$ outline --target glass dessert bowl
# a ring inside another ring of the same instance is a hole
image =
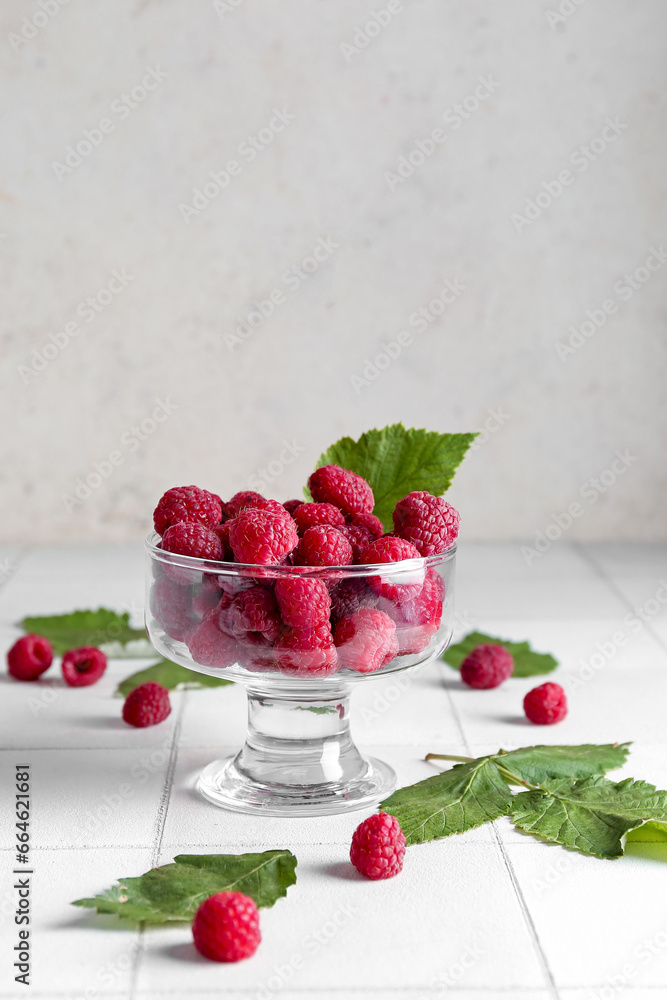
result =
[[[147,559],[146,627],[153,645],[163,656],[195,671],[243,683],[248,697],[248,732],[245,744],[235,757],[213,761],[200,773],[197,790],[213,804],[238,811],[274,815],[323,815],[363,808],[389,795],[395,787],[395,773],[385,762],[362,756],[350,733],[350,696],[355,683],[423,664],[443,652],[451,638],[456,545],[439,555],[380,564],[331,567],[264,566],[198,559],[165,551],[159,546],[160,536],[152,533],[146,541]]]

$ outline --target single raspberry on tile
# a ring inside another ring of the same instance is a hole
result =
[[[441,497],[436,497],[425,491],[413,491],[397,503],[393,517],[395,531],[397,535],[413,543],[423,557],[444,552],[454,543],[459,533],[460,515],[456,509]]]
[[[311,629],[328,621],[331,608],[331,598],[325,582],[316,578],[295,577],[280,578],[275,584],[275,594],[283,622],[289,627],[299,629]]]
[[[225,626],[234,637],[249,644],[273,644],[280,633],[282,625],[278,604],[274,595],[271,591],[261,587],[253,587],[238,594],[224,612]]]
[[[158,683],[150,681],[138,686],[130,692],[124,703],[122,715],[125,722],[135,727],[142,728],[154,725],[164,721],[171,712],[171,708],[168,690]]]
[[[178,641],[183,641],[194,624],[192,610],[190,590],[187,586],[183,586],[166,574],[158,578],[153,585],[150,596],[150,610],[158,624],[168,636]]]
[[[353,552],[349,541],[336,528],[326,525],[320,525],[306,530],[294,553],[294,559],[295,565],[306,566],[342,566],[351,564],[353,560]]]
[[[421,591],[425,575],[423,568],[419,567],[408,570],[391,570],[387,574],[369,577],[368,581],[371,588],[379,596],[397,603],[402,600],[417,596]],[[383,536],[368,545],[361,557],[361,563],[365,565],[380,563],[394,564],[407,560],[421,559],[419,551],[409,542],[400,538]]]
[[[92,685],[101,678],[107,668],[107,657],[99,648],[89,646],[67,651],[63,656],[61,666],[63,678],[68,685],[75,687]]]
[[[309,477],[308,486],[314,501],[318,503],[330,503],[342,510],[344,514],[361,513],[371,513],[375,504],[373,492],[368,482],[359,475],[332,463],[318,469]]]
[[[154,528],[161,536],[171,526],[181,522],[196,522],[210,528],[220,523],[222,516],[221,506],[218,498],[213,494],[194,486],[172,488],[163,495],[154,511]]]
[[[294,512],[299,506],[303,505],[304,501],[296,499],[290,499],[283,504],[288,513],[293,516]]]
[[[234,518],[239,514],[241,510],[249,506],[255,506],[259,503],[265,502],[265,498],[256,491],[238,491],[230,500],[223,504],[223,514],[226,520]]]
[[[300,676],[325,676],[336,672],[338,668],[337,652],[332,638],[329,622],[312,629],[286,629],[277,641],[275,648],[278,668],[284,673]]]
[[[378,603],[378,598],[368,586],[365,577],[343,579],[332,588],[330,593],[331,603],[331,621],[333,626],[342,618],[353,614],[363,607],[376,607]]]
[[[349,526],[366,529],[371,536],[371,541],[378,539],[384,534],[384,527],[380,518],[371,513],[353,513],[346,516],[346,522]]]
[[[214,531],[197,522],[181,522],[166,529],[162,541],[162,548],[166,551],[181,555],[210,560],[220,560],[222,553],[222,543]]]
[[[195,662],[202,666],[224,669],[235,664],[238,660],[239,645],[236,639],[225,632],[221,631],[213,615],[203,620],[187,637],[187,643],[189,651]]]
[[[532,723],[543,725],[550,725],[561,721],[567,716],[567,702],[565,692],[561,686],[552,682],[548,682],[533,689],[525,696],[523,704],[525,714]]]
[[[35,680],[48,669],[53,660],[53,650],[48,640],[41,636],[34,634],[28,634],[18,639],[7,653],[8,673],[17,680],[28,681]]]
[[[406,840],[397,819],[391,815],[381,812],[371,816],[360,824],[353,835],[350,852],[350,859],[355,868],[367,878],[375,880],[390,878],[398,874],[402,870],[406,846]]]
[[[512,656],[504,646],[492,644],[481,644],[471,651],[464,659],[461,664],[460,673],[462,681],[470,687],[478,689],[488,689],[497,687],[513,674],[514,666],[514,661]]]
[[[333,632],[334,642],[338,650],[339,662],[341,667],[361,673],[368,673],[376,671],[384,665],[398,653],[398,644],[395,636],[396,628],[395,622],[385,613],[371,608],[363,608],[353,614],[338,621]]]
[[[237,562],[260,565],[277,565],[284,561],[285,557],[295,548],[299,540],[296,527],[291,517],[284,512],[284,516],[271,511],[249,507],[243,509],[234,519],[230,527],[230,543]]]
[[[210,896],[200,904],[195,914],[192,925],[193,940],[197,951],[204,957],[210,960],[220,962],[235,962],[249,957],[254,954],[261,940],[258,909],[253,899],[243,893],[232,891],[225,891]]]
[[[300,538],[307,529],[320,525],[326,525],[337,527],[345,526],[345,517],[339,509],[330,503],[304,503],[298,507],[293,516]]]

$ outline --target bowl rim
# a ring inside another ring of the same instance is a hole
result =
[[[316,567],[263,564],[249,564],[205,559],[168,552],[157,546],[161,537],[157,532],[151,531],[145,540],[145,548],[152,560],[183,568],[211,573],[246,576],[251,575],[259,576],[265,574],[272,577],[315,576],[325,576],[334,571],[352,576],[376,575],[381,572],[384,576],[419,570],[449,562],[455,557],[457,549],[456,541],[442,553],[406,560],[388,563],[364,564],[351,564],[339,566],[320,566]]]

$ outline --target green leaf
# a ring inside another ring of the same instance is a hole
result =
[[[169,690],[207,688],[233,684],[231,680],[194,671],[163,658],[150,666],[131,675],[123,680],[119,685],[115,693],[125,698],[133,690],[140,685],[150,681],[158,683]]]
[[[316,468],[329,464],[337,464],[362,476],[371,484],[375,498],[374,512],[389,530],[393,530],[393,513],[396,503],[411,491],[425,490],[439,497],[447,490],[476,433],[444,434],[414,428],[406,429],[401,423],[366,432],[356,441],[349,437],[344,437],[331,446],[319,459]]]
[[[614,783],[603,777],[598,776],[576,781],[544,781],[540,789],[524,792],[515,796],[512,805],[512,819],[517,826],[525,832],[596,857],[610,859],[623,855],[623,836],[648,820],[667,821],[667,792],[658,790],[651,784],[630,779]]]
[[[626,838],[626,843],[644,843],[667,844],[667,824],[653,821],[649,821],[641,826],[629,832]]]
[[[397,817],[408,845],[420,843],[462,832],[509,813],[513,797],[492,757],[483,757],[469,763],[459,764],[444,772],[399,790],[381,804],[381,809]]]
[[[271,907],[279,897],[286,896],[287,888],[296,882],[296,858],[289,850],[273,850],[257,854],[231,855],[177,855],[173,863],[152,869],[139,877],[120,879],[118,885],[95,897],[76,900],[73,905],[96,909],[98,913],[113,913],[132,920],[159,923],[171,921],[191,920],[201,901],[216,893],[231,890],[242,892],[254,899],[258,907]]]
[[[57,655],[61,655],[68,650],[84,646],[97,646],[101,648],[113,644],[124,646],[128,643],[138,640],[148,641],[145,629],[134,629],[129,626],[129,612],[119,614],[104,607],[96,610],[79,610],[66,614],[50,616],[38,616],[26,617],[19,624],[27,633],[36,633],[48,639]],[[146,655],[145,648],[136,655]]]
[[[628,754],[629,743],[618,744],[566,746],[551,746],[539,745],[506,752],[501,750],[495,759],[512,773],[532,784],[539,784],[550,779],[565,778],[578,779],[603,774],[624,764]]]
[[[458,670],[466,656],[479,645],[486,644],[501,645],[510,652],[514,659],[513,677],[525,677],[548,673],[554,670],[558,665],[558,661],[550,654],[534,652],[531,648],[529,642],[512,642],[478,632],[473,631],[458,643],[450,646],[443,655],[443,659],[452,667]]]

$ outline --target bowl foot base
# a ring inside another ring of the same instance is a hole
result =
[[[202,771],[197,783],[197,790],[205,799],[217,806],[238,812],[271,816],[313,816],[335,814],[376,806],[380,800],[387,797],[396,789],[396,777],[394,770],[387,764],[374,758],[362,758],[362,766],[354,777],[343,780],[304,784],[285,784],[274,781],[263,782],[250,775],[241,763],[239,756],[214,761]]]

